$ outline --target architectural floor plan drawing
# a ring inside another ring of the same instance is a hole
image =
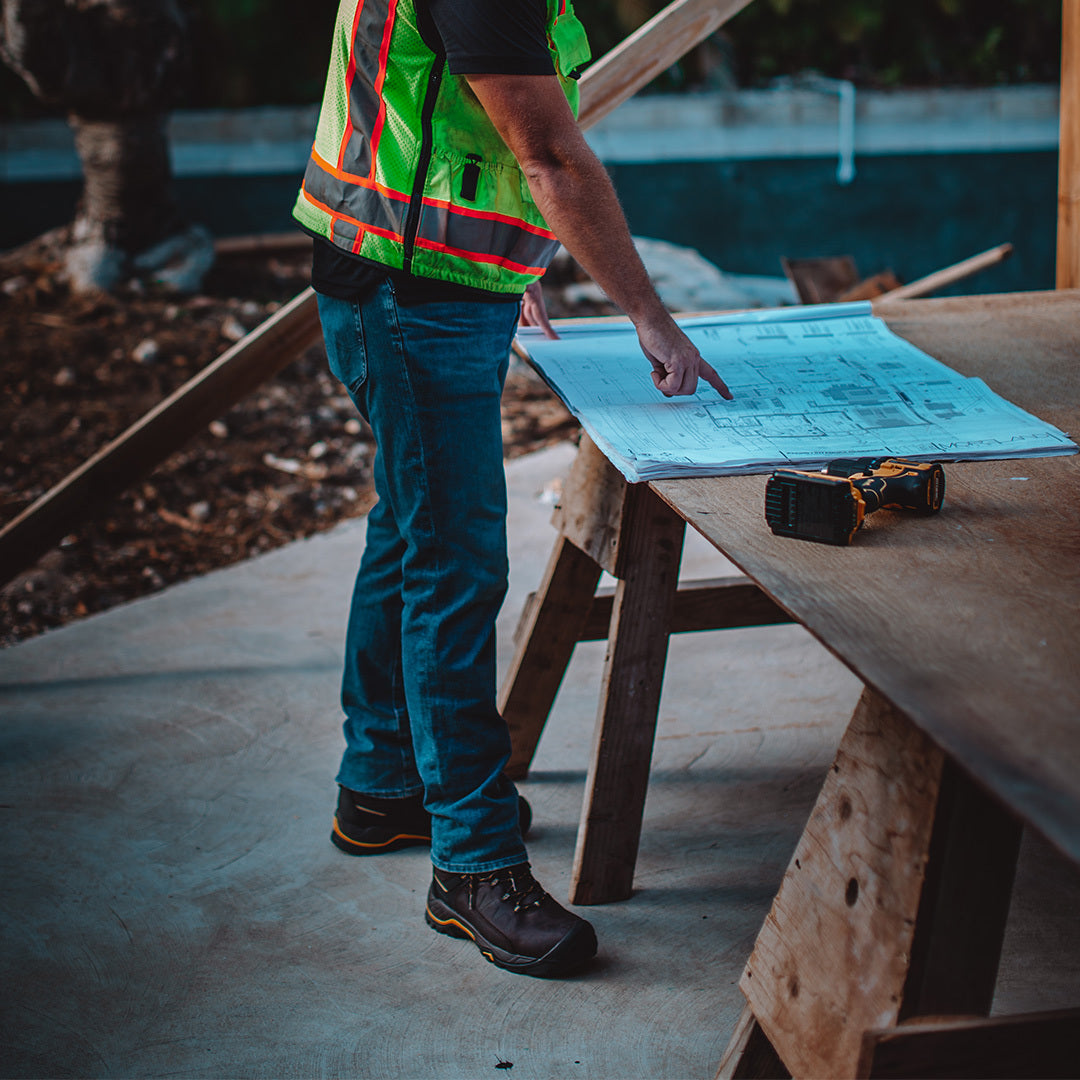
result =
[[[679,320],[682,327],[732,390],[735,400],[727,401],[703,381],[693,397],[665,398],[652,385],[649,366],[627,321],[582,323],[560,328],[560,341],[547,340],[535,329],[520,329],[518,337],[539,372],[579,420],[589,435],[631,482],[682,476],[764,472],[784,466],[819,467],[838,457],[902,456],[936,461],[1071,454],[1078,449],[1063,433],[993,393],[980,379],[965,378],[892,333],[865,303],[794,307]]]

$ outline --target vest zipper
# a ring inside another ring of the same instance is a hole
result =
[[[428,84],[421,115],[421,149],[411,194],[403,241],[403,268],[406,273],[411,273],[414,244],[419,225],[423,202],[423,193],[433,148],[432,120],[440,87],[445,60],[443,55],[437,53],[428,80]]]

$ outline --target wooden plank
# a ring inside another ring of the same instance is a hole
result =
[[[36,560],[87,515],[139,477],[145,475],[193,435],[278,371],[319,338],[320,330],[312,289],[300,294],[43,495],[0,531],[0,585]]]
[[[579,124],[583,128],[590,127],[655,78],[746,6],[750,0],[675,0],[590,67],[582,77]]]
[[[1060,83],[1058,214],[1057,236],[1056,285],[1059,289],[1080,288],[1080,0],[1062,0],[1062,61]]]
[[[700,580],[681,584],[674,598],[670,632],[675,633],[792,623],[792,618],[747,577]],[[605,587],[596,592],[580,635],[581,641],[602,640],[608,637],[615,589]]]
[[[774,537],[762,522],[763,476],[657,481],[651,486],[862,679],[895,704],[980,783],[1074,859],[1080,861],[1080,679],[1074,643],[1080,639],[1080,455],[1071,457],[946,464],[947,493],[941,514],[918,520],[884,512],[872,516],[851,547],[837,548]],[[1080,289],[1039,293],[904,301],[874,307],[894,331],[963,374],[982,377],[996,392],[1076,437],[1080,434]]]
[[[669,629],[685,530],[683,521],[644,484],[627,487],[620,543],[620,564],[623,572],[615,598],[599,708],[574,861],[571,901],[576,904],[604,903],[627,898],[631,894],[658,709],[666,661]]]
[[[911,950],[911,959],[898,1016],[901,1020],[925,1014],[988,1015],[993,1001],[999,960],[1004,937],[1022,831],[1020,822],[950,761],[945,762],[928,867]]]
[[[913,282],[900,286],[882,294],[880,300],[902,300],[925,296],[1003,261],[1012,254],[1013,247],[1012,243],[1004,243],[947,267],[943,268]]]
[[[885,1080],[903,1080],[907,1078],[940,1078],[944,1080],[1032,1077],[1043,1078],[1070,1078],[1080,1073],[1080,1008],[1042,1013],[977,1019],[942,1018],[936,1022],[912,1024],[865,1033],[857,1076]]]
[[[793,1076],[853,1077],[859,1058],[863,1030],[893,1026],[897,1020],[929,851],[944,756],[905,718],[868,688],[862,696],[739,984],[765,1034]]]
[[[628,486],[624,478],[587,436],[583,434],[578,452],[563,485],[561,496],[553,514],[552,523],[556,530],[585,552],[602,568],[617,576],[620,533],[625,499]]]
[[[498,705],[510,731],[512,750],[505,772],[513,779],[521,779],[526,775],[548,715],[591,607],[593,594],[601,572],[599,565],[580,549],[560,536],[555,545],[535,602],[527,609],[527,617],[521,625],[518,647],[500,691]]]

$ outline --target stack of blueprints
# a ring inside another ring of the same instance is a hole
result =
[[[767,472],[777,467],[819,467],[838,457],[898,456],[937,461],[1058,455],[1078,450],[1062,432],[996,395],[979,379],[962,376],[894,334],[864,303],[795,307],[680,319],[679,324],[732,390],[735,399],[728,402],[702,380],[694,396],[665,398],[654,388],[649,364],[628,321],[594,322],[561,326],[561,340],[547,340],[534,328],[522,328],[517,336],[539,373],[566,404],[596,444],[631,482],[677,477]]]

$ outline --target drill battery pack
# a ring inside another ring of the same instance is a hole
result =
[[[839,459],[830,463],[823,472],[782,469],[774,471],[766,485],[765,516],[773,534],[834,545],[849,545],[869,513],[879,509],[902,510],[919,514],[932,514],[940,509],[944,498],[945,478],[942,465],[899,458],[869,458],[865,459]]]

